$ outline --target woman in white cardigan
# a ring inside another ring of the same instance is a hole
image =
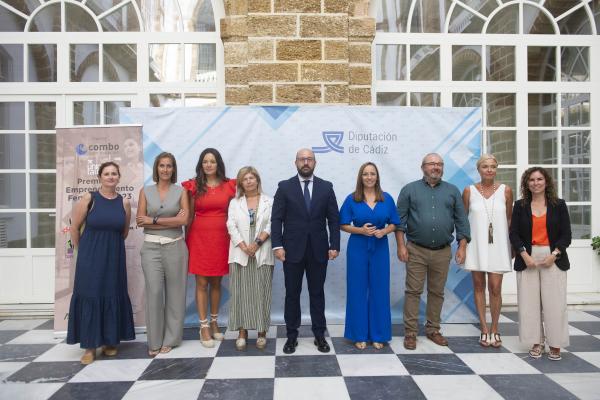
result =
[[[237,176],[237,195],[229,204],[227,227],[231,238],[229,252],[230,294],[231,293],[228,329],[240,331],[235,345],[238,350],[245,350],[248,336],[248,329],[255,329],[259,332],[256,344],[257,349],[264,349],[267,343],[266,333],[270,325],[270,314],[274,257],[271,248],[270,230],[271,222],[271,211],[273,199],[262,192],[260,176],[254,167],[249,166],[241,168]]]

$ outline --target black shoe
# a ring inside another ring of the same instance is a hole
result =
[[[284,343],[283,352],[286,354],[290,354],[294,353],[298,344],[297,340],[295,339],[288,338],[285,344]]]
[[[316,337],[314,341],[315,346],[317,346],[318,351],[323,352],[321,353],[326,353],[330,352],[330,347],[324,337]]]

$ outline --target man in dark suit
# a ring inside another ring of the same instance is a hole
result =
[[[325,338],[326,321],[324,313],[325,304],[324,287],[328,261],[337,257],[340,249],[339,210],[332,184],[313,175],[316,164],[315,154],[310,149],[302,149],[297,152],[295,163],[298,174],[289,179],[280,182],[274,198],[271,221],[271,237],[274,254],[283,264],[286,290],[284,315],[287,331],[287,340],[282,351],[287,354],[294,353],[297,345],[298,329],[301,323],[300,297],[304,272],[306,272],[310,301],[310,311],[312,323],[312,330],[315,337],[314,343],[321,352],[327,353],[331,350]]]

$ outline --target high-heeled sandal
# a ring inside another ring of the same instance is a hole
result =
[[[379,350],[383,349],[384,345],[384,343],[378,342],[373,342],[372,344],[375,349]]]
[[[499,348],[502,346],[502,342],[500,334],[496,332],[491,334],[490,343],[493,348]]]
[[[561,355],[560,350],[561,349],[557,350],[551,348],[548,353],[547,358],[552,361],[558,361],[562,359]]]
[[[256,348],[260,350],[264,349],[265,348],[267,343],[266,332],[262,332],[264,333],[259,333],[257,339],[256,344]]]
[[[150,357],[154,357],[156,356],[161,352],[160,349],[156,349],[154,350],[150,350],[149,349],[148,354]]]
[[[204,340],[202,334],[202,329],[209,329],[209,333],[210,331],[210,325],[207,318],[203,320],[200,320],[200,328],[199,332],[200,340],[202,345],[207,348],[211,348],[215,346],[214,340],[213,340],[211,336],[210,339]]]
[[[172,349],[172,347],[170,346],[162,346],[160,349],[160,353],[164,354],[169,353]]]
[[[367,343],[363,341],[364,342],[355,342],[354,345],[358,350],[364,350],[366,348],[367,344]]]
[[[223,341],[224,339],[224,335],[219,331],[218,322],[217,324],[218,314],[211,314],[210,317],[210,326],[211,334],[212,338],[218,341]]]
[[[490,345],[490,341],[489,333],[485,333],[481,332],[480,336],[479,343],[482,347],[489,347]]]
[[[544,352],[544,345],[542,344],[535,344],[529,351],[528,353],[530,357],[537,359],[541,357]]]
[[[92,363],[95,359],[96,355],[96,350],[94,349],[93,351],[89,352],[86,351],[82,357],[81,357],[80,361],[82,365],[88,365]]]

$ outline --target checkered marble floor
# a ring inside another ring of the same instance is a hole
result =
[[[285,327],[273,326],[268,333],[268,345],[262,352],[254,347],[256,336],[251,334],[247,351],[241,352],[235,350],[236,332],[227,332],[225,340],[213,349],[203,348],[197,339],[197,329],[186,329],[183,344],[168,354],[162,354],[153,359],[148,357],[144,335],[138,335],[137,341],[121,343],[117,357],[100,357],[91,365],[83,366],[78,362],[82,353],[78,346],[70,346],[53,337],[51,320],[0,320],[0,399],[83,399],[87,400],[138,399],[148,400],[169,398],[174,400],[197,399],[312,399],[336,400],[341,399],[486,399],[600,399],[600,311],[586,311],[570,310],[569,314],[571,345],[563,351],[563,361],[551,362],[546,357],[536,360],[527,357],[527,349],[518,343],[516,313],[502,313],[500,332],[504,335],[501,349],[481,348],[477,342],[479,330],[474,324],[447,324],[442,329],[449,341],[449,347],[440,347],[419,335],[417,351],[408,351],[403,348],[403,326],[393,326],[393,340],[382,350],[368,349],[359,351],[343,338],[343,325],[330,325],[327,339],[333,350],[328,354],[321,354],[315,348],[309,327],[302,326],[297,352],[292,355],[284,355],[282,349],[285,339]]]

